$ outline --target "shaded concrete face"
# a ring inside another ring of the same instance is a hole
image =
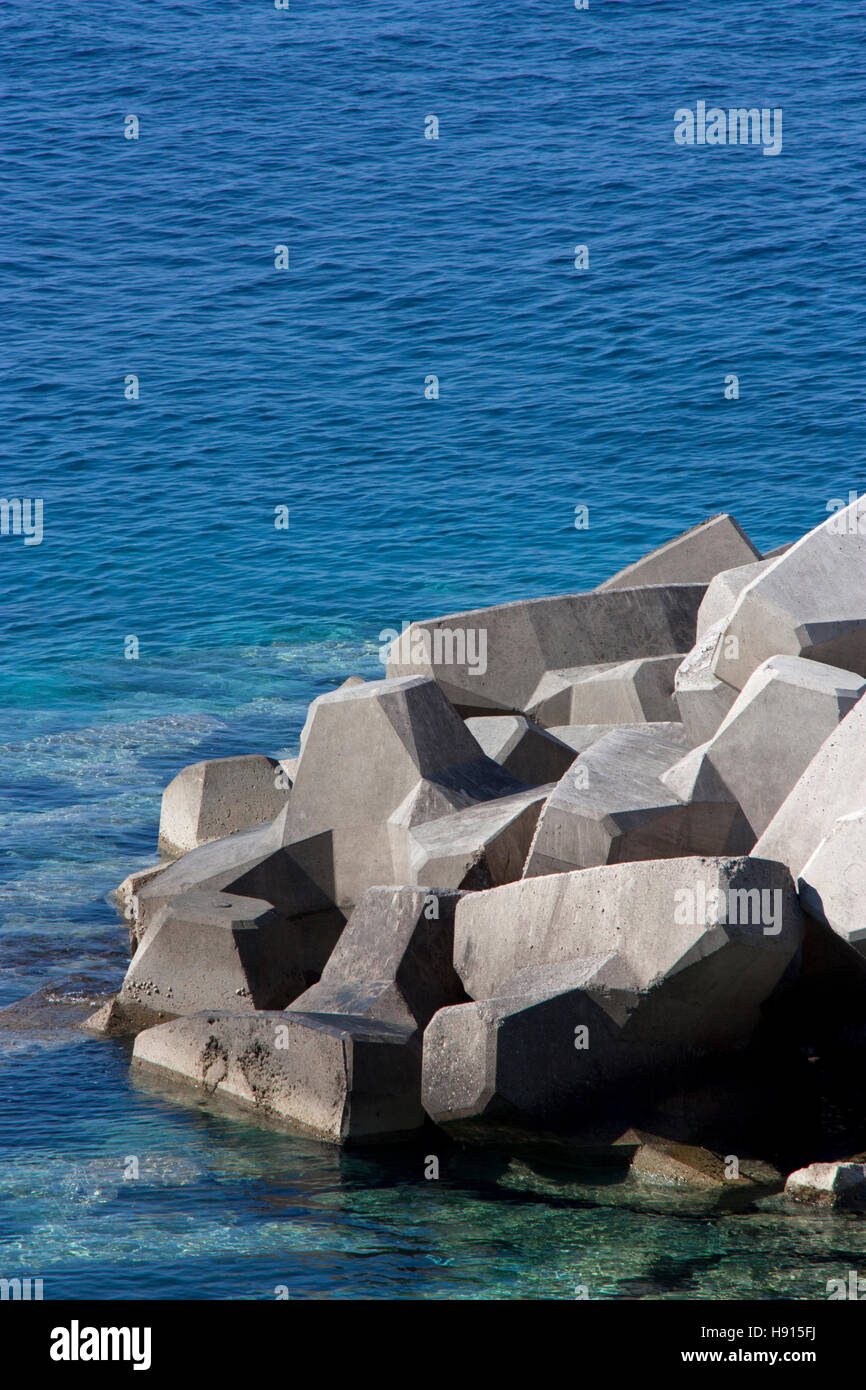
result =
[[[138,914],[144,928],[156,912],[178,894],[193,890],[225,892],[234,881],[280,848],[282,841],[280,823],[275,821],[266,825],[252,828],[195,848],[164,867],[158,874],[141,884],[137,890]],[[245,892],[242,896],[260,896]]]
[[[866,703],[861,699],[824,742],[777,811],[755,846],[755,854],[785,862],[796,879],[839,818],[857,812],[863,802],[863,789],[866,784]]]
[[[619,1098],[632,1104],[686,1083],[702,1056],[744,1047],[752,1038],[761,1019],[761,1006],[783,975],[799,944],[799,933],[791,921],[784,941],[774,945],[755,930],[726,933],[710,925],[677,960],[643,981],[633,964],[615,951],[600,955],[582,954],[553,965],[534,964],[501,983],[492,997],[439,1011],[425,1032],[421,1096],[427,1113],[438,1123],[464,1126],[470,1121],[558,1130],[573,1127],[615,1110]]]
[[[494,713],[524,713],[533,706],[536,690],[550,671],[687,652],[693,645],[698,608],[704,593],[704,585],[672,585],[585,593],[513,603],[451,615],[412,625],[408,636],[422,629],[434,635],[443,628],[486,632],[486,664],[483,672],[466,663],[407,660],[406,639],[393,643],[388,675],[399,676],[421,671],[432,676],[459,711],[466,716]]]
[[[574,749],[551,732],[531,723],[523,716],[471,717],[464,722],[485,752],[527,787],[534,787],[557,781],[572,763],[575,756]]]
[[[453,966],[453,939],[454,913],[460,894],[447,892],[430,892],[407,888],[377,887],[367,891],[353,912],[323,972],[321,980],[297,998],[291,1006],[293,1011],[363,1016],[409,1028],[424,1027],[439,1007],[462,1000],[465,992]]]
[[[557,1127],[578,1115],[593,1080],[612,1081],[610,1042],[618,1028],[609,1011],[614,980],[628,976],[617,956],[610,955],[569,962],[555,967],[533,967],[505,984],[499,997],[442,1009],[425,1031],[422,1074],[422,1100],[426,1111],[438,1125],[470,1120]],[[590,1026],[593,1047],[579,1051],[575,1046],[576,1029]],[[593,982],[599,981],[598,999],[592,997]],[[621,1001],[612,1004],[614,1014]]]
[[[758,561],[761,557],[748,538],[731,516],[723,513],[708,519],[641,558],[598,586],[599,591],[645,585],[696,583],[709,583],[717,574]]]
[[[302,946],[294,924],[274,911],[266,902],[215,892],[191,892],[178,896],[158,914],[132,959],[116,1002],[133,1027],[147,1027],[165,1017],[193,1013],[208,1007],[240,1009],[282,1008],[305,989]]]

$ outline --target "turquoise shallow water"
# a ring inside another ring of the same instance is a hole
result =
[[[353,673],[376,675],[379,631],[452,608],[585,587],[713,511],[731,509],[764,550],[822,520],[828,499],[863,490],[864,13],[858,4],[768,5],[594,4],[584,14],[565,4],[326,5],[122,0],[45,7],[9,0],[0,13],[3,345],[2,494],[44,499],[43,543],[0,536],[4,619],[0,674],[0,1007],[46,986],[86,998],[117,983],[125,966],[125,934],[106,896],[128,871],[153,859],[161,788],[184,763],[231,752],[293,750],[309,699]],[[269,1297],[280,1282],[303,1296],[566,1296],[581,1281],[600,1297],[821,1297],[827,1278],[857,1267],[863,1228],[856,1220],[757,1213],[721,1216],[642,1211],[622,1198],[490,1164],[425,1183],[421,1154],[348,1157],[130,1087],[125,1049],[60,1028],[0,1031],[0,1275],[43,1274],[50,1295]],[[784,108],[784,150],[778,159],[751,149],[681,150],[672,143],[672,111],[699,99]],[[273,269],[274,245],[290,245],[290,272]],[[576,243],[590,245],[590,272],[573,270]],[[142,1177],[123,1181],[124,1156],[139,1155]],[[726,373],[740,375],[740,400],[723,399]],[[422,139],[429,112],[440,115],[440,140]],[[128,113],[140,115],[140,140],[122,138]],[[423,399],[428,374],[440,376],[440,399]],[[127,374],[139,376],[140,399],[123,399]],[[590,506],[589,530],[572,525],[577,505]],[[289,531],[273,527],[276,506],[290,508]],[[139,638],[138,660],[123,658],[128,635]]]

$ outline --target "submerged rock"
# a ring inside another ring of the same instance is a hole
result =
[[[759,1160],[717,1154],[699,1146],[684,1144],[640,1131],[630,1129],[622,1137],[622,1141],[633,1141],[639,1144],[630,1165],[631,1174],[646,1185],[682,1188],[738,1198],[745,1194],[752,1198],[782,1190],[784,1180],[782,1173],[771,1165]]]

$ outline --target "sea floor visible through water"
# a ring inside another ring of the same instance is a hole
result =
[[[453,1146],[433,1134],[414,1144],[347,1152],[216,1107],[198,1092],[167,1088],[129,1074],[129,1041],[93,1038],[75,1027],[104,992],[117,986],[128,961],[128,934],[110,899],[110,891],[131,868],[153,862],[160,789],[176,765],[229,751],[293,752],[306,701],[280,698],[293,685],[278,651],[237,653],[206,718],[202,716],[200,676],[190,674],[187,694],[176,688],[172,718],[147,713],[138,697],[117,699],[110,722],[44,734],[45,710],[22,715],[13,759],[7,746],[6,863],[16,867],[3,885],[4,925],[0,943],[0,1223],[0,1275],[43,1279],[45,1298],[385,1298],[812,1299],[826,1297],[827,1282],[866,1262],[866,1223],[854,1216],[788,1209],[771,1197],[748,1211],[721,1211],[672,1189],[642,1190],[604,1174],[580,1175],[503,1154]],[[351,672],[380,675],[372,650],[338,646],[306,654],[301,681],[329,688]],[[438,1180],[425,1177],[431,1152],[441,1159]],[[205,654],[189,671],[205,669]]]

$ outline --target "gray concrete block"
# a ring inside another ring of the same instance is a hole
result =
[[[554,725],[547,731],[569,747],[576,753],[582,753],[607,734],[625,729],[634,730],[645,730],[663,738],[672,737],[678,740],[686,738],[686,730],[681,720],[643,721],[621,725],[610,723],[583,725]]]
[[[410,883],[445,888],[481,889],[512,881],[521,877],[541,810],[555,784],[549,784],[417,825],[410,833],[408,844],[408,877]]]
[[[714,673],[713,666],[716,651],[722,640],[723,622],[705,630],[690,653],[684,658],[675,675],[674,688],[674,700],[692,745],[699,746],[712,737],[730,710],[739,691],[722,680]]]
[[[422,818],[440,816],[447,811],[523,791],[522,783],[487,757],[437,685],[429,679],[417,676],[362,684],[319,697],[311,706],[300,760],[283,829],[283,841],[304,874],[341,908],[353,907],[368,886],[405,879],[406,833]]]
[[[349,919],[319,981],[293,1001],[290,1011],[321,1014],[348,1014],[375,1019],[408,1028],[424,1028],[435,1011],[466,996],[453,966],[453,935],[454,913],[460,894],[401,887],[375,887],[366,891]]]
[[[286,810],[273,821],[200,846],[177,859],[139,887],[136,894],[137,938],[141,939],[157,912],[180,894],[192,891],[227,892],[242,896],[264,899],[286,916],[292,917],[328,911],[334,903],[325,890],[315,883],[284,846]]]
[[[755,669],[771,655],[801,656],[866,676],[866,496],[831,516],[771,563],[741,593],[723,629],[724,640],[714,656],[713,671],[727,683],[741,689]]]
[[[277,760],[259,755],[246,755],[198,762],[183,769],[168,785],[163,793],[159,832],[159,852],[168,855],[178,855],[205,843],[274,819],[286,805],[289,792],[285,776],[280,778],[281,767]]]
[[[866,956],[866,809],[861,809],[836,820],[827,834],[804,865],[797,879],[801,902],[809,914],[827,925],[861,954]],[[866,801],[866,787],[862,795]]]
[[[718,800],[738,802],[757,840],[823,743],[866,691],[866,680],[851,673],[816,661],[777,655],[762,663],[749,679],[720,726],[708,742],[662,774],[661,782],[683,800],[696,795],[700,784],[704,801],[713,800],[712,780],[716,781]],[[709,767],[714,775],[708,780]]]
[[[207,1094],[225,1096],[270,1120],[279,1120],[327,1141],[346,1145],[401,1137],[419,1128],[424,1121],[420,1100],[420,1054],[413,1030],[366,1018],[266,1012],[242,1014],[213,1011],[167,1022],[138,1034],[132,1064],[140,1073],[154,1072],[192,1083]]]
[[[582,754],[556,786],[543,806],[524,869],[525,878],[629,860],[661,859],[701,853],[741,853],[750,848],[754,838],[735,803],[718,801],[683,801],[663,783],[662,775],[682,758],[690,746],[684,733],[662,737],[644,729],[612,731]]]
[[[757,842],[754,853],[763,857],[776,859],[786,864],[795,878],[800,876],[806,864],[839,818],[858,812],[864,801],[863,789],[866,784],[866,701],[860,700],[823,743]]]
[[[501,715],[466,719],[466,725],[485,753],[527,787],[535,787],[557,781],[572,763],[575,755],[573,748],[559,739],[553,732],[542,728],[522,716]]]
[[[524,880],[460,898],[455,915],[454,965],[471,999],[487,999],[498,993],[506,980],[532,964],[555,964],[579,958],[617,953],[629,967],[642,989],[658,976],[678,970],[716,944],[743,933],[782,943],[783,951],[796,949],[802,929],[802,915],[789,872],[780,863],[745,857],[696,857],[615,864]]]
[[[503,713],[525,713],[533,704],[538,687],[548,671],[665,655],[689,650],[694,642],[697,611],[705,590],[701,583],[592,592],[518,602],[460,613],[413,624],[392,646],[387,670],[392,677],[421,673],[433,676],[463,716]]]
[[[707,630],[728,618],[740,594],[747,585],[772,563],[772,559],[762,559],[754,562],[723,571],[714,576],[708,585],[706,593],[700,607],[697,620],[696,637],[698,642]]]
[[[422,1099],[427,1113],[440,1125],[480,1122],[556,1130],[571,1128],[614,1108],[617,1095],[641,1096],[641,1103],[692,1072],[696,1059],[747,1046],[758,1028],[763,1004],[795,956],[802,940],[802,919],[789,876],[777,865],[715,863],[710,876],[727,892],[733,884],[776,885],[782,898],[776,934],[767,934],[761,921],[731,921],[730,900],[681,923],[672,899],[658,893],[666,869],[669,888],[711,868],[691,861],[670,873],[670,865],[656,866],[655,884],[639,865],[620,866],[617,877],[634,876],[627,912],[623,896],[593,900],[585,882],[565,891],[555,903],[541,879],[531,900],[527,882],[462,900],[469,908],[463,926],[457,925],[456,960],[475,998],[469,1003],[444,1008],[432,1018],[423,1038]],[[503,978],[511,964],[529,959],[534,962]],[[592,870],[562,877],[573,881],[605,872]],[[650,894],[639,903],[636,893],[649,886]],[[496,985],[491,995],[478,994],[488,984]]]
[[[621,961],[614,955],[580,959],[555,966],[536,966],[510,981],[500,997],[443,1008],[434,1016],[424,1035],[421,1096],[426,1113],[438,1124],[484,1119],[505,1124],[529,1124],[552,1129],[578,1115],[588,1090],[599,1081],[598,1068],[610,1060],[612,1038],[627,1016],[626,1000],[636,1001],[638,995]],[[575,1049],[575,1029],[586,1025],[590,1019],[592,1047],[584,1054]],[[604,1078],[608,1084],[615,1078],[608,1068]]]
[[[306,982],[303,972],[300,945],[292,923],[275,912],[266,902],[222,893],[192,892],[180,895],[159,912],[130,963],[116,1002],[133,1027],[148,1027],[165,1018],[215,1008],[239,1010],[283,1008],[304,990]]]
[[[539,684],[529,710],[530,715],[544,726],[561,725],[591,725],[605,721],[616,726],[651,721],[672,721],[678,713],[673,699],[674,679],[682,660],[682,653],[616,663],[609,663],[548,672]]]
[[[721,571],[748,564],[759,559],[760,555],[731,515],[722,513],[708,519],[641,558],[598,586],[599,590],[617,589],[645,585],[707,583]]]

